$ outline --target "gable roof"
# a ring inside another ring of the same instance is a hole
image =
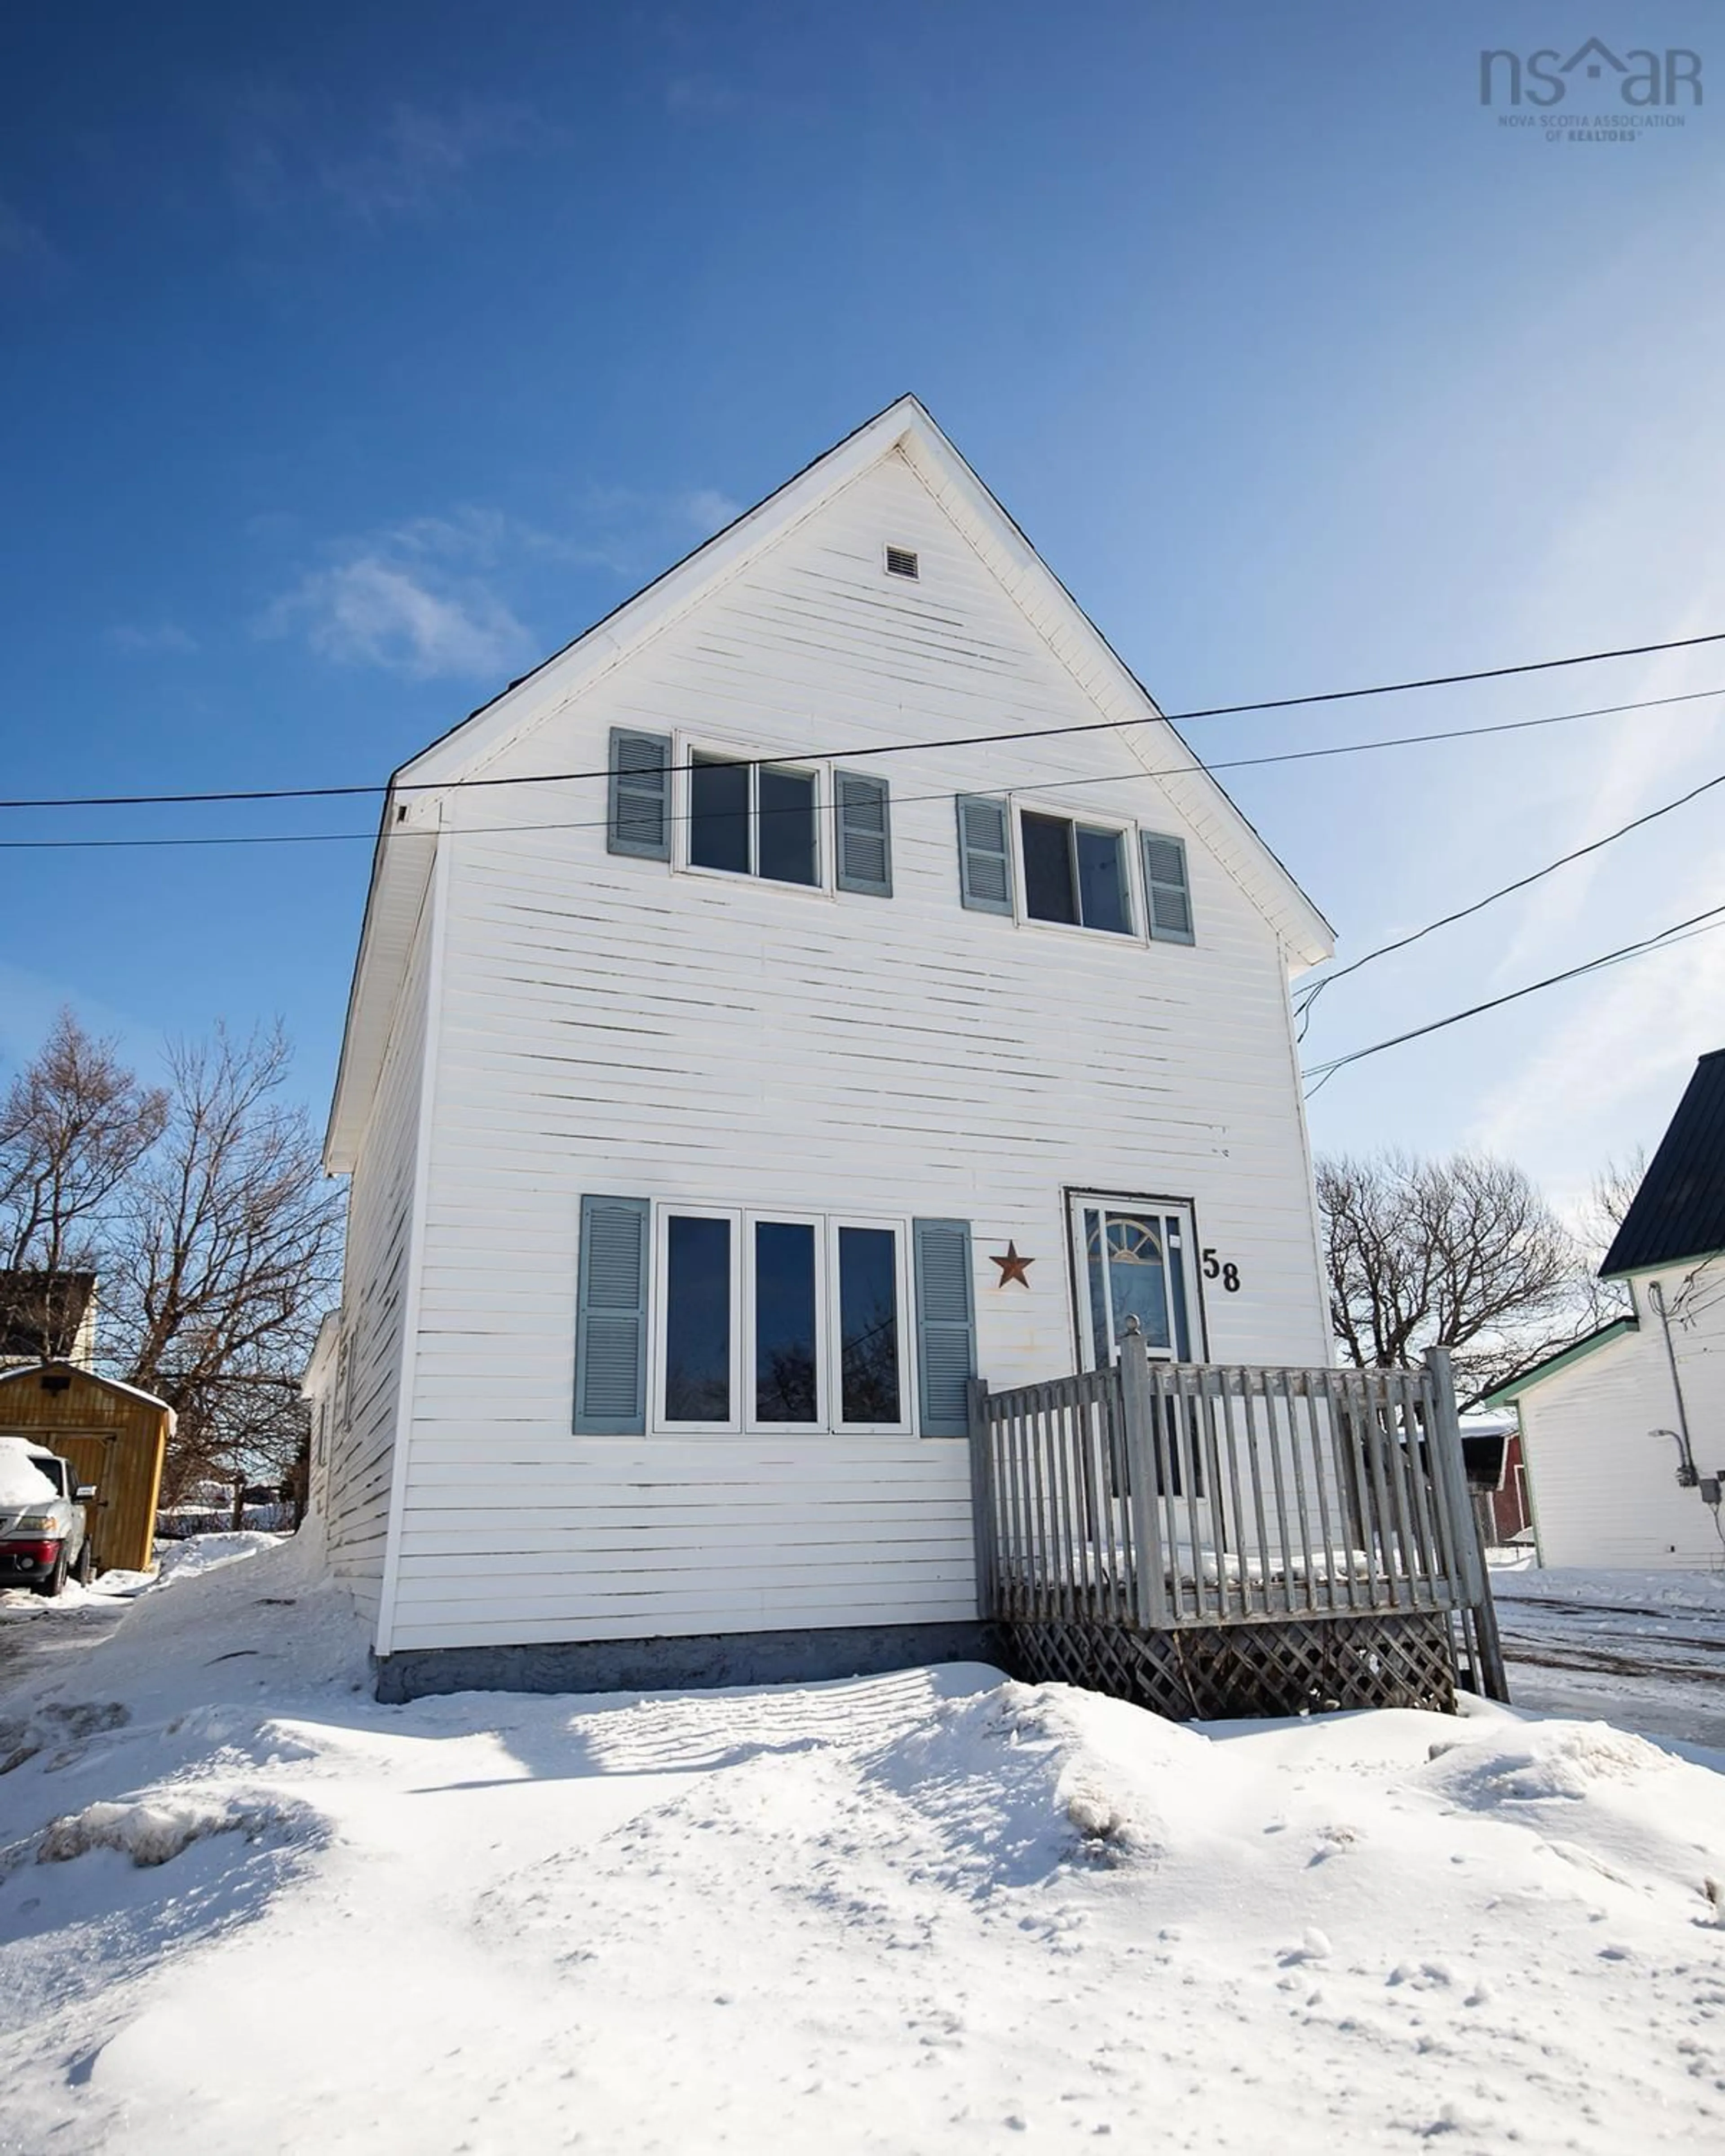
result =
[[[1725,1049],[1702,1056],[1599,1271],[1606,1279],[1725,1250]]]
[[[30,1378],[41,1379],[44,1374],[97,1388],[110,1394],[136,1400],[162,1409],[167,1415],[170,1435],[177,1425],[177,1411],[161,1398],[130,1383],[71,1363],[59,1358],[44,1363],[36,1363],[0,1371],[0,1389]]]
[[[1519,1372],[1481,1397],[1476,1405],[1482,1409],[1517,1402],[1523,1393],[1568,1366],[1589,1356],[1620,1338],[1640,1331],[1638,1318],[1633,1316],[1624,1316]]]
[[[1332,929],[1213,775],[1162,716],[1153,699],[918,400],[906,394],[886,408],[572,642],[397,770],[384,802],[324,1155],[329,1173],[349,1173],[355,1161],[388,1044],[393,1014],[436,856],[436,790],[472,782],[520,738],[614,668],[886,456],[901,454],[1106,721],[1122,723],[1122,742],[1158,780],[1294,956],[1309,966],[1332,953]]]

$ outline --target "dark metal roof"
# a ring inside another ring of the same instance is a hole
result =
[[[1725,1250],[1725,1049],[1702,1056],[1600,1269],[1600,1276],[1608,1278]]]

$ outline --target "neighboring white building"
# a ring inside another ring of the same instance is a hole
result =
[[[1624,1282],[1632,1311],[1501,1387],[1481,1404],[1517,1406],[1541,1563],[1548,1565],[1647,1568],[1713,1567],[1725,1561],[1718,1500],[1725,1463],[1725,1050],[1702,1057],[1602,1267],[1601,1277]]]
[[[1306,1365],[1332,1358],[1288,998],[1289,976],[1330,954],[1328,927],[916,399],[903,398],[395,775],[383,814],[327,1142],[329,1170],[352,1176],[344,1302],[308,1380],[317,1418],[316,1491],[332,1562],[372,1613],[386,1697],[462,1682],[619,1684],[886,1666],[973,1647],[977,1618],[964,1397],[973,1370],[998,1387],[1065,1373],[1106,1356],[1129,1312],[1168,1355]]]

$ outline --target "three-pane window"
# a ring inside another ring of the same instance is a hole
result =
[[[911,1414],[907,1355],[909,1250],[906,1224],[669,1209],[660,1216],[660,1274],[664,1287],[657,1356],[657,1386],[663,1422],[696,1430],[797,1428],[906,1429]]]

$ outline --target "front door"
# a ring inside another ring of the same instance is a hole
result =
[[[1201,1337],[1194,1229],[1190,1205],[1183,1201],[1079,1193],[1070,1199],[1070,1226],[1076,1273],[1081,1364],[1085,1369],[1111,1367],[1133,1317],[1152,1359],[1167,1362],[1191,1362]],[[1186,1553],[1184,1563],[1208,1572],[1215,1562],[1200,1419],[1178,1399],[1163,1403],[1165,1424],[1158,1468],[1158,1498],[1173,1500],[1163,1531]]]
[[[1130,1317],[1135,1316],[1151,1356],[1169,1361],[1193,1361],[1198,1290],[1193,1257],[1194,1240],[1190,1206],[1167,1199],[1132,1199],[1079,1193],[1071,1199],[1071,1229],[1079,1279],[1078,1311],[1081,1368],[1111,1367]]]

